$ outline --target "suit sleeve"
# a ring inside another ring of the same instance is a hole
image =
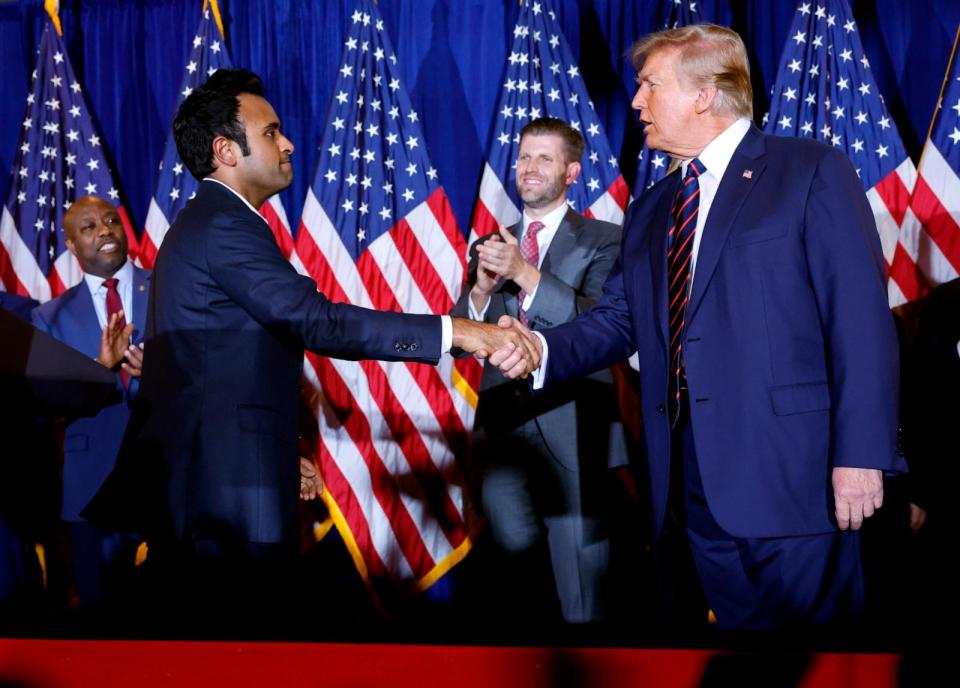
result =
[[[319,293],[313,280],[297,273],[283,257],[270,233],[257,224],[258,219],[236,213],[223,213],[210,225],[206,248],[206,257],[211,275],[225,293],[265,328],[280,335],[297,339],[306,348],[322,355],[348,359],[404,360],[436,364],[441,354],[441,325],[439,316],[381,312],[346,304],[335,304]]]
[[[33,326],[46,334],[51,335],[51,327],[44,315],[40,307],[35,307],[30,314],[30,320]]]
[[[622,262],[622,255],[614,264],[604,284],[601,297],[591,310],[560,326],[540,331],[550,349],[544,381],[549,386],[592,373],[627,358],[635,348],[632,341],[632,323],[624,293]]]
[[[810,189],[804,222],[804,247],[826,347],[831,403],[831,457],[833,466],[905,470],[905,465],[896,450],[898,383],[898,346],[893,318],[887,303],[883,257],[875,222],[861,184],[848,159],[837,151],[829,151],[820,161]]]
[[[600,297],[605,282],[618,256],[620,240],[620,232],[616,226],[605,223],[592,223],[585,231],[603,232],[602,238],[590,259],[589,266],[579,289],[572,287],[548,272],[542,272],[540,282],[530,308],[526,313],[531,322],[567,323],[580,314],[589,311]]]

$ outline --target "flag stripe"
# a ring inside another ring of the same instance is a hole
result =
[[[324,394],[330,403],[343,411],[342,426],[358,451],[369,475],[369,492],[354,490],[355,494],[372,494],[385,517],[377,522],[388,524],[408,565],[414,573],[431,568],[434,562],[421,538],[411,513],[420,515],[422,502],[416,503],[404,494],[396,480],[395,475],[401,475],[409,471],[392,473],[391,469],[397,469],[396,456],[384,451],[386,457],[378,452],[386,445],[374,440],[370,417],[374,414],[370,405],[361,403],[369,399],[358,399],[352,391],[358,392],[365,397],[373,395],[364,381],[356,380],[353,386],[347,384],[333,359],[318,356],[315,361]],[[349,469],[351,465],[335,454],[335,459],[342,468]],[[384,545],[386,561],[396,560],[389,555],[389,545]],[[365,409],[365,413],[349,412],[360,408]],[[382,427],[383,423],[381,418],[375,425]],[[391,466],[385,465],[385,461],[389,461]],[[368,475],[360,473],[365,479]]]

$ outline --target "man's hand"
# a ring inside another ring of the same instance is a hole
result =
[[[913,534],[917,534],[926,526],[928,519],[928,512],[923,508],[916,504],[911,502],[909,505],[909,509],[910,527]]]
[[[539,366],[541,356],[539,342],[526,328],[512,326],[515,320],[503,315],[497,325],[478,322],[467,319],[455,317],[451,319],[453,328],[453,346],[474,354],[479,358],[485,358],[496,352],[502,353],[498,360],[503,361],[511,354],[516,357],[512,362],[511,370],[517,369],[516,377],[524,377]]]
[[[883,494],[882,472],[878,469],[835,467],[832,473],[832,483],[835,497],[836,519],[841,530],[857,530],[861,528],[864,519],[869,517],[882,506]]]
[[[129,346],[130,337],[134,329],[134,324],[130,323],[125,326],[121,327],[120,321],[121,311],[113,314],[108,323],[102,331],[99,353],[95,360],[110,369],[114,369],[124,359]]]
[[[143,357],[143,341],[138,345],[130,344],[125,352],[125,360],[122,365],[122,369],[132,377],[140,377],[142,373]]]
[[[478,264],[476,272],[476,281],[471,290],[471,297],[474,307],[477,312],[482,312],[486,306],[491,294],[495,288],[499,278],[498,274],[482,267],[478,258]],[[501,242],[499,235],[490,235],[489,239],[482,243],[477,245],[478,254],[479,256],[479,250],[484,244],[492,242]]]
[[[533,335],[530,330],[517,320],[504,314],[498,321],[498,326],[504,329],[512,329],[518,331],[532,342],[536,350],[536,365],[528,369],[525,359],[521,356],[521,352],[516,349],[501,348],[491,354],[489,358],[489,364],[498,367],[503,375],[509,379],[515,379],[519,377],[525,377],[539,366],[543,354],[541,340]]]
[[[323,493],[323,482],[313,462],[303,457],[300,457],[300,499],[307,501],[314,499]]]
[[[477,246],[479,260],[478,269],[478,283],[481,271],[485,270],[497,276],[512,280],[528,293],[533,292],[539,283],[540,279],[540,273],[536,266],[531,265],[522,257],[517,238],[501,224],[499,230],[500,240],[492,238]]]

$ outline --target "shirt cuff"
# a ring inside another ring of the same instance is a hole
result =
[[[452,347],[453,333],[453,329],[451,317],[448,315],[441,315],[441,328],[442,332],[441,345],[441,354],[445,354],[449,353]]]
[[[539,281],[537,285],[532,292],[525,293],[525,297],[521,305],[521,309],[524,311],[529,311],[539,288]]]
[[[548,345],[546,339],[536,330],[531,333],[539,339],[542,347],[542,354],[540,366],[531,373],[534,390],[539,390],[543,388],[545,384],[545,377],[548,355]]]

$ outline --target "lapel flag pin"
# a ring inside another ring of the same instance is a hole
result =
[[[752,179],[752,174],[753,174],[752,170],[748,169],[743,171],[742,176],[743,178],[748,179]]]

